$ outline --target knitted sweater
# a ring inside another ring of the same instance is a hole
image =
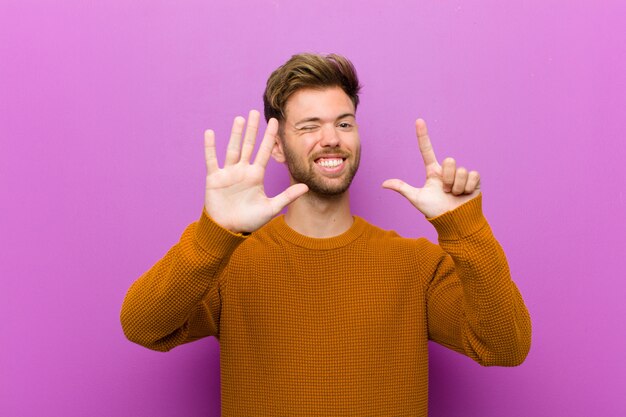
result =
[[[523,362],[530,345],[530,320],[522,299],[510,276],[506,259],[482,213],[480,196],[459,207],[430,221],[438,231],[440,247],[424,239],[407,239],[373,226],[357,216],[351,228],[340,236],[324,239],[307,238],[290,229],[281,215],[248,237],[233,234],[217,225],[205,213],[185,230],[180,240],[164,257],[132,285],[122,306],[121,321],[127,338],[153,350],[166,351],[178,345],[211,335],[218,338],[221,350],[222,416],[426,416],[428,395],[428,339],[432,340],[466,355],[483,365],[515,366]]]

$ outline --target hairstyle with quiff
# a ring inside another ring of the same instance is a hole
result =
[[[359,101],[360,87],[356,71],[352,63],[345,57],[335,54],[326,55],[307,53],[303,53],[292,56],[288,61],[273,72],[268,79],[263,97],[264,103],[264,114],[267,122],[271,118],[275,118],[279,121],[285,121],[285,108],[289,97],[297,91],[304,88],[322,89],[332,87],[340,87],[351,100],[356,111]]]

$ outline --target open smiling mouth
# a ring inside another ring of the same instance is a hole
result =
[[[335,168],[339,166],[344,162],[345,158],[337,157],[324,157],[317,159],[315,162],[316,164],[325,168]]]

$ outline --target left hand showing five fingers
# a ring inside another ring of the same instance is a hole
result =
[[[390,179],[383,182],[382,187],[396,191],[404,196],[421,212],[428,218],[432,218],[454,209],[480,194],[480,178],[477,171],[468,171],[462,167],[457,168],[455,160],[451,158],[446,158],[441,166],[438,162],[428,134],[425,121],[419,118],[416,122],[416,128],[420,152],[423,158],[426,171],[426,179],[424,185],[420,188],[416,188],[398,179]]]

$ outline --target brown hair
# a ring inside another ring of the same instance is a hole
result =
[[[292,55],[288,61],[273,72],[268,79],[263,98],[265,119],[275,118],[282,122],[285,118],[284,110],[289,97],[297,91],[304,88],[321,89],[331,87],[340,87],[352,101],[356,111],[359,101],[360,87],[356,71],[352,63],[345,57],[335,54],[324,55],[307,53]]]

